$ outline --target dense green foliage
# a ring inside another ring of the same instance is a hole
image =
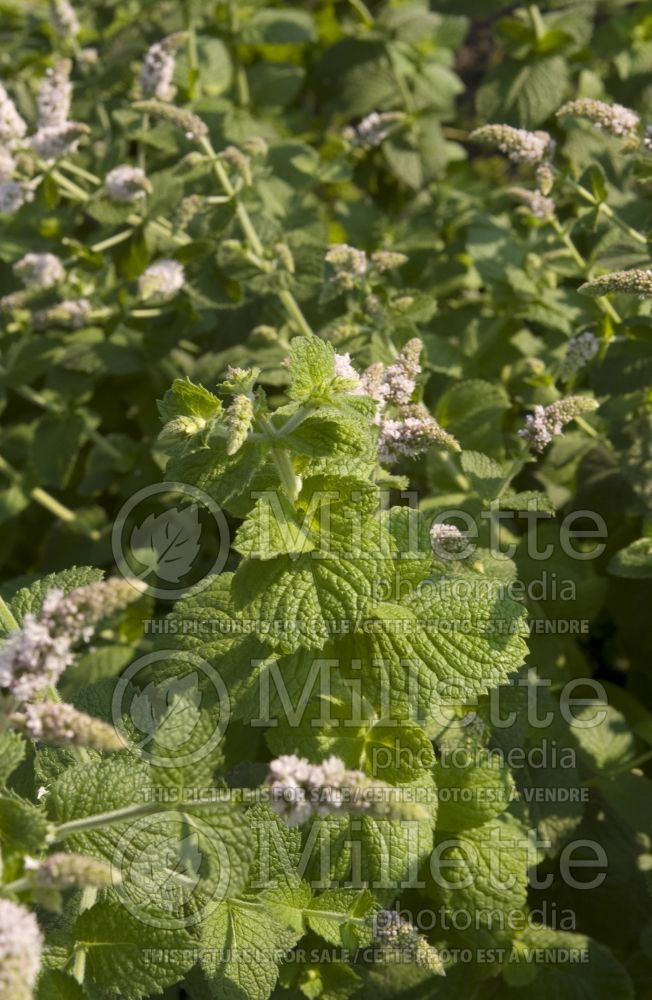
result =
[[[648,270],[652,147],[644,116],[652,95],[652,3],[573,0],[518,6],[493,0],[107,1],[78,4],[79,31],[61,24],[66,3],[0,2],[0,181],[2,224],[0,235],[0,548],[3,554],[0,676],[0,985],[21,1000],[204,1000],[395,998],[650,998],[652,965],[652,631],[652,271]],[[378,794],[377,803],[300,811],[273,800],[274,761],[289,755],[301,788],[335,756],[354,787]],[[3,934],[8,901],[36,912],[44,941],[38,983],[18,981]],[[47,78],[63,105],[70,71],[75,142],[61,155],[36,154]],[[140,72],[147,50],[165,38],[174,75],[166,93],[149,94]],[[58,256],[66,272],[40,288],[18,261],[33,253]],[[122,201],[105,178],[124,164],[142,171]],[[168,293],[146,269],[162,261],[181,286]],[[9,142],[6,100],[26,122],[26,135]],[[64,736],[39,712],[44,694],[54,718],[73,704]],[[377,921],[396,909],[405,920],[394,938]],[[119,574],[141,577],[140,587],[98,581]]]

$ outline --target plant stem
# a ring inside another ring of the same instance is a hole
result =
[[[577,265],[584,273],[588,280],[590,276],[590,267],[588,263],[578,250],[567,231],[563,227],[555,215],[548,219],[552,227],[566,247]],[[600,297],[595,299],[597,306],[616,323],[620,324],[622,320],[619,314],[607,298]]]
[[[130,238],[133,233],[133,228],[122,231],[95,244],[90,247],[90,251],[97,253],[119,244]]]
[[[374,25],[374,20],[373,16],[367,7],[363,0],[349,0],[350,4],[359,15],[366,27],[370,27]]]
[[[106,454],[115,460],[121,460],[122,456],[119,450],[104,438],[88,421],[85,414],[81,414],[86,424],[86,430],[91,440]],[[48,412],[58,414],[64,411],[45,400],[39,393],[28,386],[15,387],[16,393],[28,401],[43,408]]]
[[[35,501],[64,522],[71,523],[78,520],[77,514],[40,487],[35,487],[29,491],[29,496]],[[4,458],[0,457],[0,470],[16,483],[20,484],[21,479],[20,475]],[[95,529],[86,529],[87,536],[92,540],[97,541],[101,536],[100,532]]]
[[[531,25],[535,35],[536,40],[539,41],[543,38],[546,33],[546,29],[539,7],[535,4],[528,5],[527,10]]]
[[[190,101],[194,100],[201,95],[201,83],[199,69],[199,64],[197,46],[197,38],[192,9],[192,0],[186,0],[184,7],[184,19],[186,39],[186,48],[189,72],[188,75],[188,97]]]
[[[231,36],[234,41],[232,49],[232,54],[234,65],[239,106],[246,107],[250,104],[250,97],[248,79],[238,51],[237,38],[239,31],[238,0],[229,0],[228,6],[229,22],[229,28]]]
[[[233,202],[237,216],[245,236],[254,254],[264,259],[265,249],[246,207],[238,197],[238,193],[233,186],[223,165],[219,159],[208,137],[203,137],[199,142],[210,160],[215,177],[222,188]],[[278,295],[288,314],[298,326],[302,334],[310,337],[314,334],[293,294],[288,290],[282,290]]]
[[[573,188],[583,199],[593,206],[607,218],[617,226],[632,239],[647,248],[648,244],[647,238],[620,218],[606,202],[599,202],[592,193],[580,184],[572,179],[568,180]]]
[[[98,186],[102,184],[102,182],[100,178],[75,164],[65,160],[59,160],[58,164],[60,168],[65,169],[85,180]]]

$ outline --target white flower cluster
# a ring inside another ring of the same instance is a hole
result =
[[[562,379],[567,380],[592,360],[599,351],[600,343],[597,337],[591,331],[586,331],[574,337],[569,341],[566,354],[561,366],[560,375]]]
[[[438,952],[417,929],[412,923],[405,921],[397,911],[381,910],[371,915],[369,919],[375,942],[383,950],[386,961],[397,961],[408,960],[436,975],[445,975],[444,965]]]
[[[26,287],[41,289],[47,289],[65,281],[65,270],[59,258],[50,253],[28,253],[13,265],[13,271],[22,281]]]
[[[433,444],[439,444],[454,450],[459,450],[459,445],[455,438],[444,430],[422,404],[411,403],[417,377],[421,370],[420,357],[423,346],[419,338],[412,338],[403,348],[392,365],[374,364],[361,374],[356,373],[348,354],[336,355],[335,364],[336,376],[347,379],[346,391],[352,395],[367,395],[379,404],[374,421],[379,427],[379,460],[384,463],[393,463],[401,457],[414,457],[426,450]],[[399,412],[398,417],[387,415],[387,406],[395,406]]]
[[[41,965],[42,943],[42,936],[35,916],[24,907],[5,899],[0,899],[0,996],[9,1000],[32,1000]]]
[[[440,558],[449,558],[453,552],[459,551],[465,540],[463,533],[455,525],[443,523],[435,523],[431,526],[430,533],[430,538],[434,555]]]
[[[349,279],[348,283],[352,284],[352,279],[366,275],[368,267],[367,256],[365,252],[347,244],[334,244],[326,251],[325,261],[336,269],[336,278],[345,284],[344,279]]]
[[[407,255],[396,251],[386,250],[380,250],[371,254],[371,260],[373,264],[381,273],[390,270],[400,267],[408,261]]]
[[[176,261],[165,259],[150,265],[140,277],[138,283],[140,298],[144,301],[156,304],[163,304],[171,300],[183,287],[185,279],[184,267]]]
[[[18,701],[27,701],[48,687],[56,685],[60,676],[73,661],[73,649],[79,642],[89,642],[98,623],[135,599],[140,592],[133,582],[115,578],[76,588],[66,595],[57,587],[46,594],[39,614],[26,613],[21,628],[10,633],[0,651],[0,688],[7,689]]]
[[[146,53],[143,63],[140,76],[140,88],[144,97],[151,97],[164,102],[172,101],[177,90],[172,84],[175,68],[175,50],[182,36],[179,32],[153,44]]]
[[[16,162],[9,150],[4,147],[0,146],[0,181],[4,181],[10,179],[13,175],[16,169]]]
[[[69,79],[71,64],[69,60],[62,60],[56,67],[48,70],[42,81],[37,102],[38,108],[37,130],[26,142],[36,155],[47,162],[52,162],[77,149],[81,137],[90,131],[86,124],[69,120],[72,91],[72,86]]]
[[[36,330],[45,329],[50,326],[57,326],[80,330],[88,322],[92,309],[91,302],[85,298],[74,300],[65,300],[45,309],[35,311],[31,318],[31,325]]]
[[[12,718],[13,724],[33,740],[56,746],[79,745],[102,751],[120,750],[125,747],[115,728],[100,720],[80,711],[68,704],[43,701],[26,705],[24,714],[15,714]]]
[[[40,87],[37,103],[39,128],[50,127],[60,127],[68,121],[72,97],[72,85],[70,81],[71,64],[69,60],[61,60],[55,67],[48,69]]]
[[[579,291],[583,294],[593,297],[597,297],[611,293],[635,294],[642,300],[652,298],[652,269],[633,268],[635,269],[613,272],[594,278],[580,286]]]
[[[272,809],[286,821],[289,826],[302,825],[314,817],[325,817],[336,812],[369,812],[374,815],[423,819],[428,815],[420,805],[403,801],[400,790],[368,778],[360,770],[349,770],[340,758],[332,756],[317,765],[295,755],[284,755],[270,762],[267,781]]]
[[[574,116],[584,118],[603,131],[620,138],[630,138],[636,135],[640,124],[640,118],[636,112],[620,104],[609,104],[605,102],[589,98],[582,98],[565,103],[557,112],[557,116]]]
[[[514,187],[509,190],[522,204],[526,206],[535,217],[544,220],[551,218],[555,212],[555,204],[554,200],[546,196],[539,190],[531,190],[519,187]]]
[[[318,765],[313,765],[307,759],[292,755],[284,755],[270,762],[268,781],[271,797],[271,805],[275,812],[284,817],[289,826],[299,826],[315,816],[324,817],[341,808],[346,799],[353,798],[355,792],[366,779],[362,771],[348,771],[342,760],[333,755]]]
[[[11,145],[24,137],[27,131],[27,126],[24,120],[18,112],[14,103],[7,93],[3,85],[0,82],[0,141]]]
[[[111,170],[106,176],[104,184],[108,195],[116,201],[123,203],[133,203],[143,198],[151,189],[151,185],[143,169],[127,165],[119,165]]]
[[[10,215],[15,213],[24,204],[33,200],[33,192],[29,185],[13,180],[0,180],[0,215]]]
[[[535,164],[552,155],[554,148],[554,142],[551,136],[546,131],[537,131],[533,132],[503,124],[488,124],[471,132],[470,139],[495,148],[507,156],[514,162]]]
[[[414,458],[436,443],[452,450],[460,450],[459,444],[454,437],[444,430],[423,405],[418,404],[403,408],[402,419],[382,419],[378,445],[380,463],[393,464],[403,457]]]
[[[354,145],[363,147],[372,148],[379,146],[391,133],[398,122],[404,119],[404,114],[400,112],[372,112],[364,118],[354,127],[348,127],[343,130],[343,137]]]
[[[72,38],[76,38],[80,31],[80,27],[76,12],[68,0],[52,0],[52,13],[56,29],[61,36]]]
[[[536,451],[543,452],[546,446],[557,436],[561,434],[565,425],[583,413],[595,410],[598,404],[591,397],[575,396],[570,396],[561,399],[545,407],[541,405],[536,405],[533,412],[526,417],[526,426],[517,433]]]

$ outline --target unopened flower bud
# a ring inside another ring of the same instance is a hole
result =
[[[538,189],[544,197],[549,195],[554,185],[554,181],[555,177],[552,165],[548,162],[544,161],[537,166],[535,173],[535,177]]]
[[[629,138],[636,134],[640,124],[640,119],[637,113],[620,104],[609,104],[605,102],[588,98],[582,98],[568,102],[561,107],[557,113],[558,117],[573,116],[584,118],[603,131],[620,138]]]
[[[226,413],[228,432],[226,447],[227,454],[232,455],[237,452],[246,440],[252,425],[254,417],[254,410],[252,400],[246,394],[236,394]]]
[[[107,862],[81,854],[73,853],[57,852],[41,860],[26,859],[25,865],[26,871],[30,873],[30,881],[40,888],[65,890],[69,889],[90,887],[99,888],[110,887],[121,880],[118,872]]]
[[[278,261],[282,268],[290,273],[295,273],[295,264],[292,252],[286,243],[279,242],[275,244],[273,248]]]
[[[522,204],[526,206],[533,215],[538,218],[544,220],[551,218],[555,212],[555,204],[553,200],[545,196],[538,190],[531,190],[519,187],[513,187],[509,189],[510,193],[518,199]]]
[[[186,109],[179,108],[161,101],[153,99],[134,102],[133,107],[138,110],[168,122],[182,130],[188,139],[197,140],[208,135],[208,129],[205,123],[196,115]]]
[[[635,269],[612,272],[593,279],[581,285],[579,289],[580,293],[593,297],[597,297],[611,293],[633,294],[642,299],[652,298],[652,269]]]
[[[115,728],[103,721],[78,710],[66,703],[36,702],[25,706],[25,712],[15,714],[12,718],[13,724],[32,740],[59,747],[74,745],[86,747],[101,751],[115,751],[124,749],[124,744]]]
[[[379,271],[383,272],[400,267],[408,261],[408,256],[400,252],[385,250],[379,250],[371,254],[371,260],[374,265]]]
[[[554,143],[550,135],[544,131],[531,132],[523,129],[501,124],[490,124],[481,127],[470,133],[470,139],[497,149],[510,158],[513,162],[526,163],[538,163],[551,154],[554,148]]]
[[[249,158],[237,147],[233,145],[229,145],[220,153],[220,157],[228,162],[234,168],[244,181],[245,185],[250,186],[253,182]]]

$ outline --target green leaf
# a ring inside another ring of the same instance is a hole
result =
[[[335,352],[332,345],[316,337],[295,337],[290,343],[290,366],[291,382],[288,391],[289,398],[303,402],[328,392],[328,387],[335,375]]]
[[[455,926],[455,913],[471,914],[472,920],[463,935],[468,946],[491,947],[499,943],[507,943],[511,937],[510,922],[517,911],[524,911],[527,897],[527,868],[529,856],[527,830],[511,817],[505,814],[489,823],[454,835],[438,834],[436,841],[435,859],[430,870],[427,892],[436,902],[444,905],[451,915],[452,926]]]
[[[496,70],[488,74],[477,95],[477,109],[481,118],[488,121],[504,121],[528,128],[536,128],[560,106],[566,93],[569,73],[566,59],[558,54],[529,62],[521,66],[511,61],[502,62]]]
[[[19,765],[25,756],[26,750],[26,743],[22,736],[12,731],[8,731],[0,735],[0,785],[6,785],[8,778]]]
[[[625,763],[636,756],[636,742],[624,715],[611,705],[587,706],[583,709],[573,711],[574,718],[578,724],[573,726],[573,734],[580,748],[581,754],[587,761],[590,767],[601,771],[620,770]]]
[[[286,9],[268,9],[257,11],[254,15],[246,24],[243,34],[243,40],[248,44],[258,45],[262,44],[271,45],[304,44],[315,39],[315,27],[313,19],[309,12],[288,8]]]
[[[372,893],[366,888],[358,889],[337,888],[326,890],[313,898],[309,905],[309,912],[306,916],[308,927],[332,944],[352,950],[361,944],[369,934],[357,924],[350,922],[365,918],[374,910],[375,902]],[[320,910],[340,914],[346,918],[339,922],[320,916]]]
[[[307,526],[308,516],[301,522],[300,514],[282,492],[278,491],[257,501],[256,505],[245,521],[238,530],[233,546],[240,553],[253,559],[272,559],[280,555],[289,555],[297,557],[314,549],[316,544],[310,537],[310,532]]]
[[[499,432],[503,414],[509,408],[510,402],[506,392],[501,386],[480,380],[474,379],[456,384],[446,391],[437,404],[435,415],[442,426],[460,441],[464,449],[474,448],[487,452],[500,453],[501,449]]]
[[[111,996],[119,995],[126,1000],[137,1000],[161,992],[178,981],[195,962],[197,939],[185,928],[167,929],[149,925],[131,914],[124,906],[107,900],[97,903],[78,917],[73,928],[75,940],[83,945],[86,955],[86,976],[94,989]]]
[[[635,994],[627,971],[613,956],[607,947],[582,934],[557,931],[545,926],[528,926],[519,939],[519,945],[524,947],[527,960],[536,963],[536,977],[523,986],[514,985],[507,994],[517,1000],[583,1000],[588,996],[593,1000],[633,1000]],[[546,956],[544,960],[537,960],[537,950],[541,955]],[[575,956],[575,960],[568,960],[569,951]]]
[[[51,829],[51,825],[44,810],[36,806],[6,788],[0,794],[0,845],[4,852],[28,852],[39,853],[44,847]]]
[[[11,610],[20,625],[27,613],[38,614],[41,608],[44,598],[50,590],[59,589],[66,594],[76,588],[101,580],[104,576],[103,571],[90,567],[74,567],[61,572],[49,574],[27,587],[20,588],[10,599]]]
[[[342,623],[355,621],[374,588],[387,578],[392,566],[386,556],[391,550],[391,541],[375,518],[364,517],[367,509],[377,503],[376,490],[371,484],[355,480],[317,477],[306,481],[297,506],[311,523],[308,534],[312,551],[269,558],[263,562],[249,558],[240,565],[233,579],[233,596],[240,613],[248,620],[267,623],[269,630],[260,636],[265,642],[292,652],[297,644],[309,648],[321,648],[333,629],[342,627]],[[359,512],[354,523],[350,515],[349,504],[357,505]]]
[[[437,706],[448,699],[458,703],[490,690],[519,668],[526,655],[524,609],[503,595],[501,586],[494,580],[470,573],[464,579],[450,578],[433,579],[398,605],[387,602],[367,606],[366,612],[353,631],[328,645],[324,654],[339,661],[342,676],[363,681],[364,697],[375,706],[391,705],[391,713],[425,719],[432,718]]]
[[[278,976],[278,967],[285,951],[295,944],[298,936],[296,932],[284,926],[261,906],[237,901],[226,901],[203,923],[201,931],[202,965],[214,993],[224,1000],[267,1000],[275,986]]]
[[[645,579],[652,578],[652,538],[646,537],[637,540],[615,554],[611,559],[608,565],[608,571],[611,575],[631,579]]]
[[[481,826],[489,822],[507,809],[514,793],[514,783],[508,767],[488,754],[485,758],[476,759],[473,754],[461,755],[458,751],[451,756],[444,754],[435,772],[438,790],[439,805],[438,812],[438,829],[453,832]]]
[[[200,385],[196,385],[188,379],[175,379],[171,387],[159,402],[158,407],[161,419],[166,422],[180,416],[194,416],[206,420],[219,415],[222,411],[222,404],[218,397]]]
[[[87,994],[75,979],[59,970],[46,970],[41,975],[38,981],[37,987],[36,1000],[85,1000]]]
[[[552,501],[544,493],[533,490],[513,492],[507,492],[501,495],[499,499],[499,505],[502,509],[521,511],[543,511],[554,515],[555,511],[555,507]]]
[[[461,457],[462,469],[470,479],[476,492],[484,499],[490,500],[497,496],[504,481],[503,467],[496,461],[481,453],[473,451],[463,451]]]

